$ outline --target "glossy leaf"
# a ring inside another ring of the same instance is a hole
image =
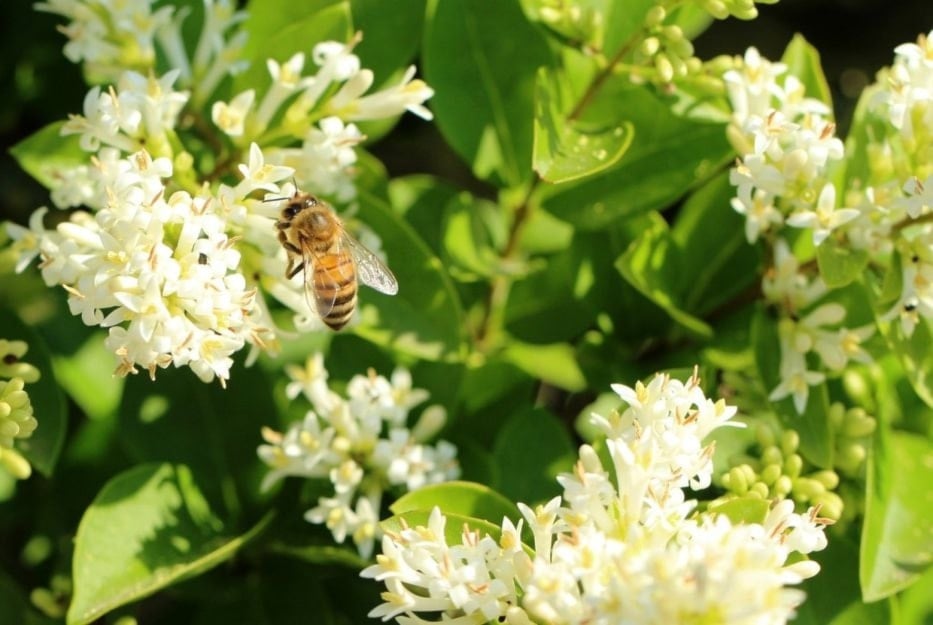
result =
[[[678,291],[679,273],[684,263],[679,250],[673,240],[665,223],[658,217],[650,229],[646,229],[616,261],[615,266],[625,280],[653,302],[665,310],[670,317],[683,328],[697,337],[708,338],[712,335],[712,330],[705,322],[684,309],[680,303],[681,296]]]
[[[116,416],[126,378],[112,375],[116,366],[116,359],[113,353],[104,346],[103,336],[95,333],[90,336],[75,352],[66,356],[58,356],[53,360],[56,379],[76,404],[92,419],[102,419]]]
[[[591,177],[554,186],[542,191],[542,206],[556,216],[580,228],[590,230],[603,228],[614,221],[666,207],[714,174],[732,158],[732,150],[725,138],[725,125],[680,117],[671,112],[668,107],[646,88],[632,85],[619,79],[609,79],[585,119],[606,117],[631,124],[634,129],[634,140],[626,153],[615,165]]]
[[[360,218],[379,235],[388,258],[388,264],[399,281],[399,293],[393,297],[365,291],[361,293],[360,324],[352,328],[355,333],[377,344],[401,353],[432,360],[457,360],[461,358],[465,339],[459,298],[441,264],[417,233],[383,202],[367,194],[361,194],[360,199]]]
[[[33,329],[25,324],[15,315],[0,307],[0,338],[10,340],[20,340],[27,343],[28,350],[23,358],[24,362],[31,364],[39,370],[40,378],[35,382],[26,384],[24,390],[28,393],[38,425],[30,438],[15,441],[15,445],[38,471],[47,476],[51,476],[55,468],[65,440],[67,424],[65,400],[56,377],[51,358],[44,341]]]
[[[415,55],[418,49],[425,16],[426,0],[395,0],[389,3],[382,0],[350,0],[354,29],[363,33],[363,39],[355,49],[364,66],[373,71],[376,85],[381,84],[397,70],[406,66]]]
[[[575,447],[567,431],[557,418],[547,411],[539,408],[528,408],[514,416],[506,423],[496,440],[493,449],[494,460],[501,471],[497,487],[505,496],[530,505],[547,500],[559,494],[561,490],[556,478],[559,473],[570,471],[576,459]]]
[[[234,537],[226,533],[221,522],[214,514],[186,467],[167,464],[137,466],[118,475],[105,485],[85,513],[75,538],[74,571],[74,593],[68,614],[68,623],[78,625],[91,622],[117,607],[139,599],[180,581],[205,571],[227,560],[261,528],[263,523],[244,535]]]
[[[538,71],[535,93],[535,112],[533,158],[533,168],[544,180],[554,183],[565,182],[595,174],[615,164],[624,154],[632,142],[634,131],[632,124],[627,122],[597,126],[568,119],[570,106],[563,101],[559,75],[545,67]]]
[[[503,516],[517,521],[519,514],[518,508],[508,499],[494,490],[484,485],[471,482],[459,482],[455,481],[426,486],[417,490],[407,493],[390,505],[391,512],[397,515],[416,510],[429,511],[437,506],[445,513],[452,513],[485,520],[497,526],[501,524]]]
[[[860,576],[863,598],[869,602],[876,601],[904,589],[927,570],[933,562],[933,501],[919,494],[929,492],[929,486],[933,479],[933,446],[928,438],[905,432],[882,433],[876,440],[875,452],[869,459],[865,520],[861,546]]]
[[[10,152],[24,170],[47,188],[53,187],[61,172],[90,162],[88,153],[81,149],[78,135],[61,136],[61,129],[64,122],[56,122],[46,126],[12,147]]]
[[[743,231],[743,218],[730,207],[729,200],[735,193],[735,189],[728,181],[728,175],[724,173],[710,181],[688,197],[681,208],[671,229],[671,235],[685,260],[680,265],[679,286],[684,309],[702,314],[714,311],[755,286],[759,279],[757,272],[749,270],[759,265],[758,253],[755,247],[748,244]]]
[[[520,342],[513,340],[508,343],[502,357],[532,376],[555,386],[571,391],[579,391],[585,387],[586,381],[576,359],[573,347],[566,343],[556,343],[541,345]]]
[[[517,186],[528,179],[531,171],[533,105],[535,76],[539,67],[550,63],[551,57],[543,36],[527,21],[516,0],[502,0],[492,3],[481,0],[432,0],[429,4],[423,52],[423,67],[427,81],[436,91],[431,103],[437,125],[451,146],[471,167],[478,177]]]

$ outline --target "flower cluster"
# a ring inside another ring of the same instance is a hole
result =
[[[40,378],[40,372],[34,366],[21,360],[29,348],[25,342],[0,339],[0,464],[16,477],[22,479],[30,476],[31,470],[29,463],[13,449],[15,441],[29,438],[38,425],[29,396],[24,389],[25,384],[35,382]]]
[[[433,92],[408,69],[398,84],[371,94],[373,75],[352,51],[361,34],[344,43],[328,41],[313,46],[311,55],[316,71],[303,76],[305,56],[300,52],[284,63],[266,62],[272,82],[262,94],[249,88],[228,102],[210,101],[219,81],[243,67],[236,61],[246,34],[239,26],[245,16],[228,0],[206,0],[200,34],[190,55],[180,31],[187,14],[168,5],[154,10],[151,0],[114,3],[97,0],[51,0],[36,6],[72,20],[62,30],[69,38],[66,53],[96,77],[114,84],[90,88],[82,109],[60,127],[87,155],[86,162],[50,158],[38,173],[50,182],[52,203],[60,209],[84,208],[53,228],[45,228],[46,208],[36,210],[27,228],[8,223],[20,272],[38,255],[45,283],[65,287],[71,312],[88,324],[108,328],[107,344],[118,360],[118,374],[187,365],[204,381],[228,379],[234,354],[244,348],[275,349],[279,332],[268,307],[286,306],[298,330],[323,328],[304,296],[302,274],[285,279],[286,254],[277,240],[275,221],[281,206],[268,200],[292,196],[299,188],[345,204],[355,199],[356,146],[365,139],[353,122],[391,117],[409,111],[430,119],[423,103]],[[175,69],[157,76],[156,59],[168,58]],[[373,234],[366,242],[378,248],[380,241]]]
[[[286,369],[291,381],[285,392],[290,399],[302,394],[314,407],[302,421],[291,425],[284,434],[267,429],[262,432],[267,444],[259,447],[258,454],[271,468],[263,483],[264,490],[286,476],[328,479],[333,485],[333,496],[321,497],[305,517],[310,523],[325,524],[339,544],[350,535],[361,556],[368,559],[379,532],[378,523],[383,494],[389,487],[411,491],[429,484],[455,479],[459,474],[455,447],[444,440],[432,445],[425,444],[443,427],[446,416],[442,407],[435,405],[425,408],[417,423],[409,430],[407,422],[410,411],[428,399],[428,392],[412,387],[411,375],[404,369],[396,369],[390,380],[371,371],[366,375],[357,375],[349,381],[345,399],[329,388],[322,356],[318,354],[308,359],[304,367],[291,366]]]
[[[769,392],[771,401],[792,397],[798,413],[806,409],[811,387],[824,383],[827,371],[839,372],[851,361],[866,363],[872,361],[863,344],[874,334],[874,325],[850,318],[845,307],[832,301],[833,293],[816,270],[816,262],[800,263],[791,250],[792,235],[785,228],[808,229],[814,245],[849,245],[855,248],[872,248],[881,253],[890,252],[890,222],[886,231],[880,226],[878,210],[855,198],[851,190],[837,188],[834,166],[842,166],[846,155],[841,141],[835,137],[828,106],[807,96],[801,80],[788,73],[785,64],[767,62],[753,47],[723,75],[733,112],[728,136],[741,155],[729,178],[737,191],[731,205],[745,218],[745,233],[750,244],[763,237],[773,248],[773,260],[761,287],[766,299],[780,311],[778,330],[781,352],[780,383]],[[876,198],[881,195],[869,189],[866,197]],[[840,196],[849,207],[838,208]]]
[[[706,398],[695,376],[684,383],[659,374],[647,385],[612,387],[628,406],[623,412],[594,416],[594,424],[605,437],[608,468],[594,448],[584,444],[573,472],[558,477],[564,495],[534,509],[520,504],[523,519],[516,524],[503,518],[499,540],[465,526],[460,543],[450,544],[445,537],[445,517],[435,508],[426,527],[406,528],[383,537],[383,553],[361,575],[385,582],[384,602],[369,615],[406,623],[448,622],[477,623],[488,622],[574,624],[613,623],[652,624],[708,622],[735,624],[786,623],[804,598],[802,591],[789,587],[816,574],[820,566],[799,556],[825,548],[824,521],[813,509],[804,514],[795,513],[792,500],[776,500],[760,523],[734,523],[725,515],[696,511],[698,502],[687,498],[687,489],[702,489],[710,484],[712,447],[702,440],[719,426],[730,425],[736,409]],[[521,536],[525,522],[534,540],[533,556],[522,547]]]
[[[194,89],[196,101],[202,102],[211,95],[224,77],[230,73],[244,68],[237,59],[246,41],[246,32],[237,29],[237,25],[245,19],[246,13],[236,10],[236,4],[230,0],[204,0],[204,19],[193,57],[189,58],[185,48],[182,25],[189,12],[167,4],[155,9],[153,0],[133,0],[125,2],[112,2],[105,0],[51,0],[35,4],[37,10],[61,15],[71,21],[59,29],[69,39],[63,51],[69,60],[82,64],[91,83],[117,82],[126,71],[150,72],[155,68],[158,53],[162,51],[179,74],[183,84]]]

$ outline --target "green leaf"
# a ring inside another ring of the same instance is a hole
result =
[[[910,337],[906,337],[899,321],[879,321],[878,326],[892,351],[899,358],[907,378],[917,395],[928,407],[933,407],[933,331],[930,320],[920,317]]]
[[[907,589],[901,594],[901,601],[900,624],[905,625],[916,623],[930,623],[933,618],[933,568],[930,568]]]
[[[685,264],[679,249],[673,240],[666,224],[659,216],[651,226],[642,233],[616,261],[615,267],[626,281],[660,307],[679,325],[694,336],[701,338],[708,338],[712,336],[712,329],[702,320],[683,309],[678,286],[680,281],[681,267]]]
[[[555,386],[571,391],[579,391],[586,387],[586,380],[577,362],[573,346],[566,343],[555,343],[543,345],[539,345],[510,340],[502,354],[504,360],[513,364],[530,375]]]
[[[363,33],[363,40],[355,49],[355,53],[360,57],[363,66],[373,71],[376,85],[381,84],[390,77],[392,73],[408,64],[415,55],[419,46],[425,16],[426,0],[395,0],[389,3],[382,0],[350,0],[354,29]]]
[[[61,386],[90,419],[103,419],[115,416],[119,406],[125,379],[112,374],[116,366],[114,354],[105,347],[102,338],[99,334],[91,334],[74,353],[66,355],[56,355],[53,360],[56,378]]]
[[[444,211],[441,246],[445,263],[454,278],[463,282],[469,282],[491,277],[502,273],[500,254],[497,250],[505,236],[506,228],[503,211],[494,203],[462,193],[451,199]]]
[[[235,366],[226,387],[201,382],[188,368],[159,370],[154,382],[144,375],[127,378],[119,414],[119,436],[127,452],[138,462],[166,461],[185,465],[204,480],[202,485],[211,501],[223,503],[225,513],[232,515],[240,513],[244,502],[257,498],[261,463],[256,456],[259,430],[266,425],[275,424],[274,402],[271,383],[260,367]]]
[[[930,567],[933,559],[933,503],[925,496],[933,479],[933,445],[928,438],[909,433],[896,431],[891,433],[879,432],[873,454],[869,458],[865,519],[861,545],[860,577],[863,599],[872,602],[889,596],[907,587]]]
[[[33,329],[25,324],[15,315],[4,308],[0,308],[0,338],[10,340],[20,340],[27,343],[28,349],[22,360],[38,369],[41,377],[35,382],[26,384],[24,390],[28,393],[38,425],[30,438],[17,441],[15,445],[38,471],[47,476],[52,475],[64,443],[67,425],[65,401],[55,375],[50,355],[44,341]]]
[[[199,574],[225,561],[264,527],[265,520],[242,536],[234,537],[225,534],[221,523],[214,515],[186,466],[166,464],[151,464],[136,467],[118,475],[107,483],[84,514],[76,535],[73,567],[74,593],[66,622],[75,625],[89,623],[117,607],[139,599],[182,580]]]
[[[416,510],[429,511],[438,506],[446,514],[452,513],[488,521],[494,525],[500,525],[504,516],[516,521],[519,515],[518,507],[503,495],[484,485],[471,482],[454,481],[426,486],[417,490],[407,493],[390,505],[391,512],[396,515]]]
[[[604,40],[604,52],[607,57],[613,57],[621,47],[630,43],[634,38],[639,36],[649,9],[656,4],[655,0],[610,0],[607,11],[606,22],[607,28]]]
[[[270,58],[283,63],[299,51],[305,54],[305,73],[313,73],[312,51],[315,45],[324,41],[347,42],[352,34],[352,27],[349,0],[311,0],[303,2],[293,2],[286,0],[252,0],[249,4],[244,26],[250,36],[240,58],[249,61],[249,68],[234,78],[233,95],[251,88],[264,89],[272,82],[265,62]]]
[[[681,250],[681,257],[685,259],[702,259],[702,262],[682,262],[678,281],[681,286],[683,306],[686,310],[706,314],[731,301],[744,291],[756,284],[759,279],[757,271],[749,270],[759,265],[757,249],[748,244],[743,232],[744,219],[731,208],[729,201],[735,194],[735,189],[729,182],[727,172],[711,180],[689,196],[678,213],[670,234]]]
[[[821,66],[819,52],[806,41],[802,35],[796,34],[786,48],[781,61],[787,65],[789,73],[799,78],[805,87],[807,96],[818,99],[826,104],[832,109],[831,92]]]
[[[619,219],[667,207],[677,199],[721,169],[732,158],[733,152],[725,137],[724,124],[675,116],[666,103],[644,87],[635,86],[615,76],[606,82],[583,119],[590,121],[610,119],[629,124],[634,128],[634,140],[622,158],[613,166],[588,178],[552,186],[542,190],[542,206],[551,213],[579,228],[590,230],[600,229]]]
[[[70,170],[79,165],[89,165],[91,156],[80,148],[78,135],[61,136],[61,129],[65,122],[56,122],[46,126],[12,147],[10,152],[24,170],[47,188],[53,187],[60,173],[65,170]]]
[[[534,84],[537,68],[550,62],[551,56],[543,36],[525,18],[516,0],[501,0],[493,3],[482,0],[432,0],[429,4],[423,52],[423,67],[427,81],[436,91],[431,103],[438,127],[449,143],[480,178],[517,186],[529,179],[531,171]]]
[[[394,298],[373,292],[369,289],[361,289],[360,324],[353,328],[353,332],[381,346],[422,359],[456,361],[462,357],[465,341],[465,332],[458,296],[440,262],[414,230],[397,215],[382,201],[364,192],[360,197],[360,218],[380,236],[388,258],[388,264],[399,281],[399,292]]]
[[[598,259],[593,257],[594,251],[587,244],[591,238],[586,235],[574,238],[568,249],[547,259],[545,267],[513,283],[509,291],[505,312],[505,325],[510,335],[521,341],[538,344],[574,340],[593,324],[600,309],[595,302],[599,285],[596,280]]]
[[[412,175],[390,179],[388,191],[391,205],[395,212],[404,217],[405,221],[418,233],[435,254],[439,256],[443,251],[442,238],[444,231],[443,224],[445,217],[444,207],[448,205],[459,192],[456,188],[440,179],[429,175]]]
[[[566,429],[556,417],[544,409],[529,407],[512,417],[501,430],[493,446],[494,461],[501,471],[498,488],[507,498],[532,504],[550,499],[560,493],[560,487],[556,480],[558,474],[570,471],[576,459],[575,447]]]
[[[855,249],[850,245],[836,240],[831,237],[817,247],[817,260],[821,276],[829,288],[834,289],[846,286],[856,280],[860,278],[869,260],[869,254],[867,250],[861,249]]]
[[[730,499],[724,502],[709,506],[709,512],[726,515],[733,524],[750,523],[763,523],[770,509],[770,503],[758,497],[747,496]]]
[[[634,138],[634,130],[631,123],[595,125],[568,119],[569,109],[564,100],[558,74],[546,68],[541,68],[538,72],[535,94],[535,107],[533,161],[534,170],[547,182],[559,183],[585,177],[602,171],[616,163],[624,154]]]

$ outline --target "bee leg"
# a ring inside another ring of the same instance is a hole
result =
[[[295,263],[294,261],[290,260],[288,265],[286,269],[286,278],[291,279],[301,271],[304,267],[303,263]]]
[[[289,228],[290,224],[290,222],[284,221],[277,221],[275,225],[277,229],[282,230]]]

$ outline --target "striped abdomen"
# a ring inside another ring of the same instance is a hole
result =
[[[313,282],[316,308],[324,323],[334,330],[339,330],[349,322],[356,306],[358,285],[354,263],[349,253],[345,251],[339,251],[335,253],[322,254],[315,259],[313,271]]]

